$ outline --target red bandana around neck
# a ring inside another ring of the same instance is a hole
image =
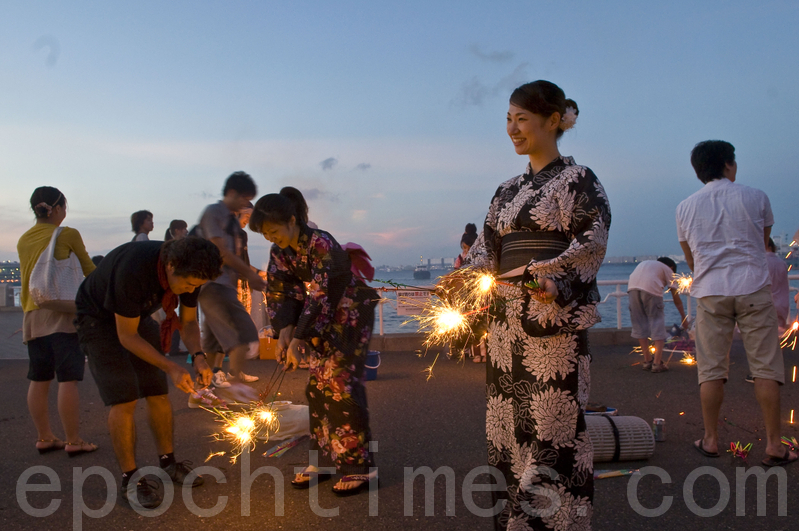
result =
[[[159,257],[157,266],[158,278],[161,286],[165,291],[162,300],[162,307],[166,315],[160,326],[160,335],[162,351],[169,352],[174,331],[182,329],[182,324],[176,312],[179,300],[178,296],[172,292],[169,285],[165,266]]]

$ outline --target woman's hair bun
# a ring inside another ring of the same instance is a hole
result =
[[[567,98],[565,101],[565,106],[566,108],[570,108],[570,107],[574,109],[576,115],[579,115],[579,109],[577,104],[574,100]]]
[[[477,230],[476,225],[472,223],[468,223],[465,227],[465,234],[477,234]]]

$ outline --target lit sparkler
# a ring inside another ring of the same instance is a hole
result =
[[[789,346],[793,351],[797,343],[797,336],[799,332],[799,317],[797,317],[786,331],[781,337],[780,347],[785,348]]]
[[[674,279],[677,284],[677,292],[681,294],[689,293],[693,280],[692,276],[685,274],[675,274]]]
[[[217,421],[224,425],[220,431],[212,435],[215,440],[229,443],[233,448],[227,452],[221,451],[210,454],[206,460],[223,455],[229,455],[231,462],[235,463],[238,458],[247,448],[254,450],[257,439],[268,440],[269,434],[277,431],[279,427],[279,422],[272,403],[266,404],[260,403],[246,410],[234,412],[217,409],[207,409],[218,416]]]
[[[689,353],[687,352],[683,352],[684,356],[683,357],[680,361],[684,364],[689,365],[695,364],[696,362],[695,358]]]

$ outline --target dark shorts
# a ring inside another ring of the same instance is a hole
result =
[[[28,341],[27,345],[29,358],[29,364],[28,379],[37,382],[52,381],[56,376],[58,382],[83,381],[85,359],[80,347],[77,334],[73,333],[55,333]]]
[[[75,323],[81,348],[88,358],[89,368],[98,387],[103,402],[108,406],[136,401],[137,399],[168,394],[167,376],[162,370],[144,361],[123,347],[119,341],[115,323],[102,321],[86,316],[79,316]],[[160,353],[160,326],[150,317],[140,320],[138,333]]]
[[[207,354],[228,353],[235,347],[259,341],[258,334],[252,318],[238,299],[236,289],[213,282],[209,282],[202,286],[198,300],[200,309],[202,313],[201,325],[202,347]]]

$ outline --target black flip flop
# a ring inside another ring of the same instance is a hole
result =
[[[713,458],[717,458],[721,455],[717,452],[710,452],[704,449],[703,444],[703,439],[700,439],[698,443],[693,443],[694,448],[700,453],[706,457]]]
[[[793,459],[791,459],[791,448],[786,448],[785,456],[781,457],[768,456],[767,458],[762,461],[762,464],[767,467],[785,466],[799,460],[799,454]]]
[[[333,474],[329,473],[306,472],[301,474],[304,476],[308,476],[308,481],[299,481],[293,480],[290,482],[293,488],[301,490],[309,489],[311,484],[312,476],[316,476],[318,478],[317,483],[320,483],[328,480],[332,478]]]

